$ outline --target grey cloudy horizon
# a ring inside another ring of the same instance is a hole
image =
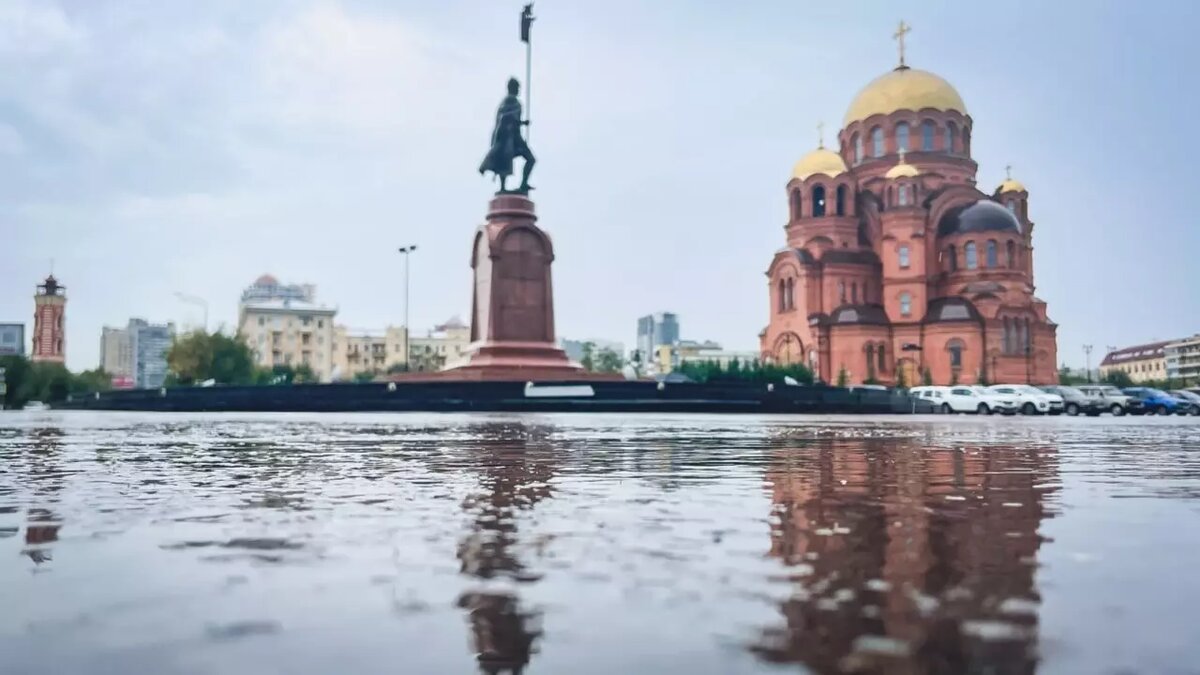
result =
[[[395,247],[413,243],[411,316],[415,331],[470,312],[470,238],[496,185],[476,173],[507,77],[524,75],[524,52],[516,31],[521,2],[388,2],[377,0],[182,3],[2,0],[0,4],[0,159],[8,169],[0,186],[0,321],[32,322],[34,289],[53,265],[68,291],[68,366],[78,370],[98,365],[100,329],[138,316],[153,321],[195,322],[198,311],[175,297],[179,291],[207,299],[212,323],[233,327],[240,291],[261,274],[318,286],[318,301],[338,307],[340,324],[373,329],[403,323],[402,261]],[[531,145],[538,158],[534,198],[556,248],[554,287],[559,336],[616,339],[631,346],[637,316],[664,309],[679,314],[685,338],[718,340],[728,348],[754,350],[767,318],[765,267],[784,242],[785,186],[792,163],[815,146],[818,120],[831,144],[846,107],[863,84],[896,65],[892,34],[901,9],[884,1],[823,6],[777,1],[726,3],[543,0],[537,3]],[[971,4],[905,6],[911,65],[939,73],[960,91],[974,120],[973,146],[981,189],[990,193],[1009,163],[1031,192],[1037,290],[1059,327],[1059,361],[1082,366],[1082,345],[1117,346],[1200,333],[1192,265],[1200,240],[1184,186],[1197,143],[1191,130],[1200,76],[1184,64],[1200,62],[1190,31],[1200,12],[1190,3],[1109,4],[1013,0],[1002,14]]]

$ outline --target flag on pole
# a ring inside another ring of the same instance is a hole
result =
[[[524,6],[521,16],[521,42],[530,43],[530,33],[531,25],[535,18],[532,13],[533,2]]]

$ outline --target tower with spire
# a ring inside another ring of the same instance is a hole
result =
[[[34,323],[31,358],[34,362],[44,362],[65,363],[65,307],[67,299],[65,289],[51,273],[42,283],[36,287]]]

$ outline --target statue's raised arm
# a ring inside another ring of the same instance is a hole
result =
[[[518,97],[520,85],[515,78],[510,78],[508,85],[508,94],[502,101],[497,111],[490,148],[479,168],[480,174],[490,171],[500,178],[500,193],[509,192],[506,186],[506,180],[513,172],[513,160],[519,157],[524,159],[524,165],[521,185],[513,192],[527,194],[531,188],[529,184],[529,177],[536,160],[521,133],[521,127],[526,123],[522,118],[522,107]]]

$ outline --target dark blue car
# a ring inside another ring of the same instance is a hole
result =
[[[1160,390],[1146,387],[1129,387],[1122,390],[1125,394],[1142,402],[1145,414],[1157,414],[1161,415],[1176,414],[1181,414],[1185,412],[1188,404]]]

